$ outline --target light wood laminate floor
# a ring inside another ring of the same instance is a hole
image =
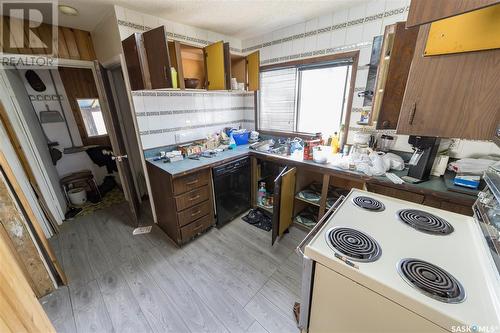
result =
[[[271,246],[271,234],[246,223],[239,218],[220,229],[215,228],[181,248],[176,247],[158,227],[154,226],[151,234],[132,236],[133,227],[125,205],[117,205],[88,216],[80,217],[64,223],[60,234],[52,238],[51,242],[70,282],[68,286],[61,287],[40,301],[58,332],[280,332],[298,332],[292,312],[293,303],[299,300],[301,273],[301,262],[294,250],[306,233],[293,227],[276,245]]]

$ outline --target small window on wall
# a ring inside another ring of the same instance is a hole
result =
[[[103,116],[98,99],[77,99],[77,103],[84,123],[86,132],[88,137],[94,137],[108,135],[104,121]]]

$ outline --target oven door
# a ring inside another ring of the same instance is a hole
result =
[[[306,256],[304,252],[305,248],[314,237],[331,218],[336,210],[344,200],[345,196],[340,196],[339,198],[309,233],[302,241],[297,248],[296,251],[303,259],[302,264],[302,274],[301,297],[300,311],[298,327],[302,330],[307,331],[309,326],[310,312],[311,299],[313,287],[315,263],[314,261]]]

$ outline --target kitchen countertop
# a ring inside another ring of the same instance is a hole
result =
[[[291,156],[283,156],[275,154],[260,152],[248,149],[250,145],[241,145],[234,149],[222,152],[213,157],[209,158],[202,157],[198,160],[187,159],[172,163],[164,163],[163,160],[157,161],[150,159],[146,161],[154,165],[168,173],[175,178],[181,176],[203,169],[210,167],[214,167],[236,159],[251,155],[278,163],[294,165],[310,168],[312,171],[350,178],[355,178],[370,183],[374,183],[386,186],[424,194],[427,193],[448,198],[455,199],[460,202],[469,204],[475,201],[476,197],[471,195],[450,191],[446,185],[443,177],[437,177],[431,176],[430,180],[417,184],[411,184],[407,183],[399,184],[394,184],[386,176],[368,176],[362,173],[354,171],[342,169],[329,164],[319,164],[309,160],[305,160]],[[407,171],[393,171],[396,175],[401,176],[406,175]]]

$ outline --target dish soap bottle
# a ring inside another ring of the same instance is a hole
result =
[[[339,151],[339,137],[337,132],[335,132],[333,137],[332,138],[331,142],[332,154],[337,154]]]
[[[257,195],[257,204],[262,205],[264,204],[264,200],[266,196],[266,191],[265,182],[261,182],[259,188]]]
[[[236,147],[236,143],[233,136],[233,133],[230,134],[229,145],[229,149],[235,149]]]

